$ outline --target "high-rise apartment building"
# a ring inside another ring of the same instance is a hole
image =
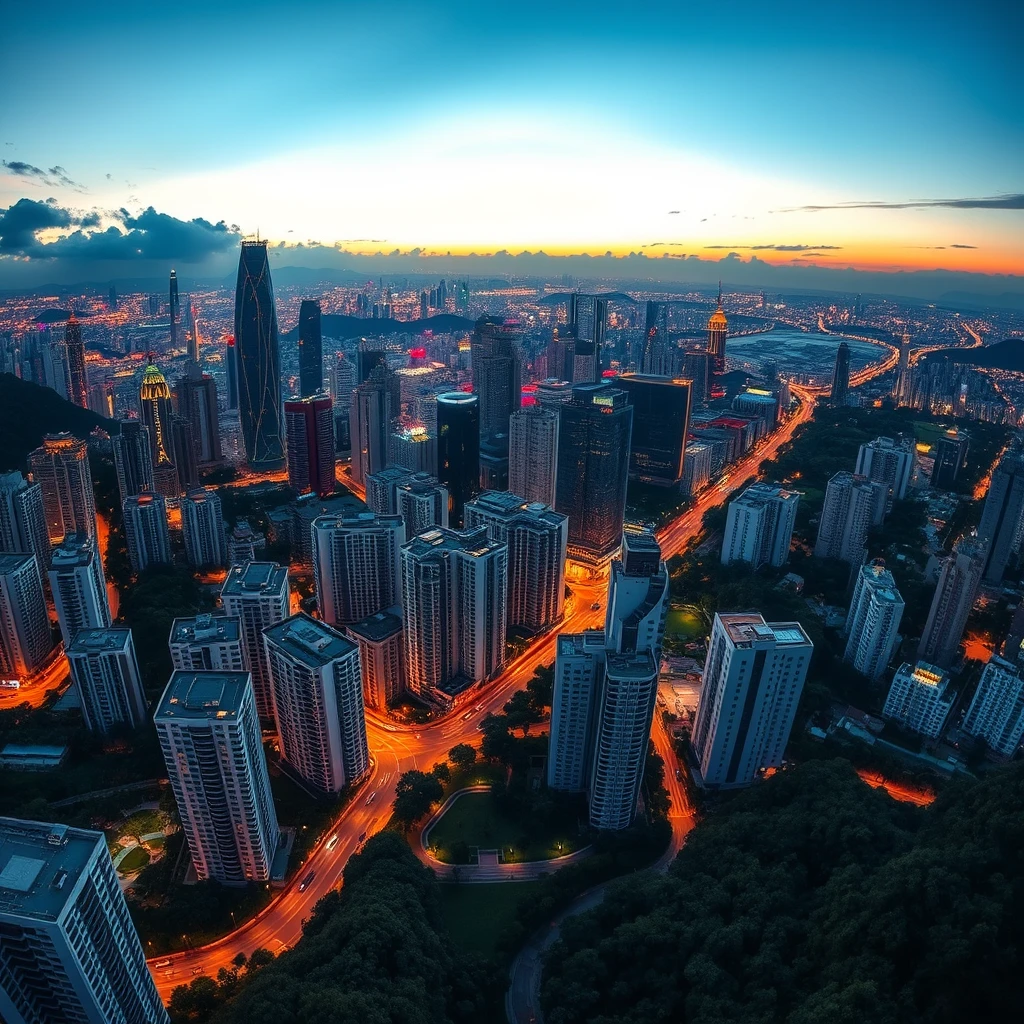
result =
[[[962,539],[951,554],[943,561],[918,652],[918,657],[927,662],[944,667],[950,665],[958,653],[961,639],[978,591],[985,562],[985,548],[975,539]]]
[[[257,709],[262,719],[274,718],[273,693],[268,672],[262,638],[262,630],[283,620],[289,615],[288,569],[275,563],[250,561],[240,565],[231,566],[221,592],[222,607],[227,615],[236,617],[241,621],[243,649],[246,667],[251,674]]]
[[[334,425],[333,405],[330,396],[321,394],[296,401],[287,401],[284,406],[287,437],[288,484],[299,493],[312,492],[324,497],[334,493],[336,483],[335,476]]]
[[[402,518],[405,528],[406,539],[436,527],[448,528],[448,490],[434,478],[424,473],[417,473],[395,485],[395,499],[396,513]]]
[[[815,557],[840,559],[854,566],[861,565],[866,557],[866,542],[877,508],[885,503],[885,489],[883,484],[841,470],[828,480],[814,551]]]
[[[392,432],[392,423],[399,413],[398,388],[391,373],[383,366],[377,365],[369,377],[353,389],[350,408],[351,458],[351,471],[353,479],[358,483],[364,482],[367,477],[384,469],[388,461],[389,440]]]
[[[94,538],[84,534],[70,534],[53,550],[48,571],[50,587],[65,647],[69,647],[79,631],[85,629],[103,629],[111,626],[112,618],[101,559]]]
[[[41,485],[48,532],[51,544],[59,543],[67,533],[85,532],[91,536],[96,532],[95,500],[86,443],[67,433],[44,435],[43,444],[29,455],[29,464],[33,480]]]
[[[79,697],[84,721],[89,730],[104,733],[119,725],[134,729],[141,727],[145,721],[147,707],[130,628],[81,629],[66,650],[72,679]]]
[[[675,377],[628,373],[617,377],[615,385],[626,392],[633,410],[632,438],[630,448],[630,475],[641,482],[662,487],[679,487],[683,477],[685,448],[688,434],[692,398],[690,381]]]
[[[0,473],[0,551],[30,553],[35,555],[44,571],[49,562],[50,544],[44,507],[42,486],[37,483],[29,484],[19,471]]]
[[[391,461],[394,465],[404,467],[415,473],[426,473],[433,476],[436,472],[436,437],[424,426],[402,426],[393,432],[390,439]]]
[[[168,1024],[169,1018],[157,992],[102,832],[0,817],[0,991],[0,1018],[7,1024],[137,1024]]]
[[[576,383],[592,383],[600,380],[603,367],[603,351],[605,343],[607,326],[607,297],[574,294],[569,298],[568,309],[569,332],[575,339],[573,358],[573,371],[570,379]]]
[[[165,499],[163,495],[146,492],[125,500],[122,507],[124,531],[130,563],[135,573],[140,573],[150,566],[158,564],[171,564],[170,546]]]
[[[720,559],[724,565],[739,561],[750,562],[755,569],[766,563],[776,567],[784,565],[788,559],[799,498],[799,493],[773,484],[759,482],[751,485],[729,503]]]
[[[951,489],[955,486],[961,472],[966,466],[970,438],[967,432],[954,428],[947,431],[936,440],[934,448],[934,460],[931,478],[932,487],[943,489]]]
[[[587,787],[593,760],[593,741],[599,701],[600,680],[603,675],[606,655],[604,630],[592,630],[579,634],[562,634],[557,637],[547,775],[548,786],[553,789],[574,792],[584,792]]]
[[[953,705],[956,693],[950,689],[948,674],[941,668],[923,661],[919,661],[915,666],[905,662],[895,673],[883,708],[883,717],[896,722],[903,727],[932,739],[940,736]]]
[[[489,439],[499,435],[508,438],[510,417],[521,407],[521,363],[519,349],[519,322],[502,321],[487,315],[477,320],[471,343],[471,354],[473,378],[473,390],[479,398],[479,430],[481,438]]]
[[[1021,675],[1021,666],[994,655],[985,666],[962,726],[963,731],[985,742],[992,751],[1009,759],[1015,754],[1024,736],[1024,680]]]
[[[404,610],[406,665],[409,689],[430,701],[448,706],[457,695],[475,683],[494,677],[504,665],[506,628],[507,546],[489,539],[485,528],[462,531],[435,529],[410,540],[401,550],[402,604]]]
[[[460,528],[463,523],[463,511],[465,504],[479,493],[481,431],[479,399],[477,395],[463,392],[447,392],[437,396],[437,428],[438,480],[447,489],[449,506],[448,517],[451,528]]]
[[[200,372],[197,366],[190,366],[186,375],[178,379],[175,385],[175,393],[179,414],[189,421],[196,450],[196,455],[199,465],[209,465],[220,461],[222,456],[217,389],[215,379],[208,374]]]
[[[213,879],[229,886],[269,880],[280,834],[261,737],[260,726],[250,674],[246,672],[192,671],[174,670],[156,710],[154,720],[170,782],[196,874],[200,880]]]
[[[120,433],[111,436],[111,443],[121,502],[132,496],[154,488],[154,476],[149,428],[139,420],[120,420]]]
[[[199,486],[200,481],[197,445],[193,434],[191,420],[179,415],[172,415],[170,422],[171,456],[177,475],[179,492],[184,492]]]
[[[1000,583],[1008,569],[1018,566],[1024,535],[1024,455],[1014,452],[1004,456],[992,474],[978,530],[978,536],[984,551],[984,578],[991,583]]]
[[[874,525],[880,525],[893,501],[905,498],[913,474],[914,458],[914,438],[906,437],[891,438],[880,437],[871,442],[860,446],[855,469],[855,473],[881,483],[887,491],[886,506],[876,510]]]
[[[335,794],[365,775],[370,767],[358,646],[326,624],[300,613],[266,629],[263,636],[271,680],[274,688],[277,726],[283,761],[311,788],[324,795]]]
[[[321,310],[319,300],[302,300],[299,311],[298,334],[300,393],[302,398],[309,398],[321,392],[324,386],[323,373]]]
[[[537,501],[552,507],[555,503],[558,442],[558,412],[538,404],[518,410],[510,417],[509,436],[509,490],[529,501]]]
[[[571,557],[593,563],[605,561],[617,551],[621,542],[625,508],[633,411],[623,390],[599,383],[573,385],[572,399],[560,406],[555,509],[569,519],[568,551]]]
[[[173,668],[185,670],[210,670],[226,672],[246,672],[246,661],[243,649],[241,619],[232,615],[216,615],[204,613],[196,616],[174,618],[168,640],[168,644]]]
[[[211,488],[199,487],[189,491],[180,502],[183,539],[187,558],[191,566],[223,566],[226,561],[226,536],[220,496]]]
[[[749,785],[763,769],[781,766],[814,647],[799,623],[767,623],[760,614],[715,614],[692,737],[692,746],[699,762],[702,785],[709,788],[729,788]]]
[[[280,468],[284,463],[284,440],[282,431],[280,365],[277,319],[266,242],[242,240],[236,287],[234,324],[235,354],[239,418],[244,448],[249,466],[255,469]]]
[[[345,630],[358,648],[364,700],[365,705],[379,712],[386,712],[390,703],[399,698],[406,688],[403,624],[401,617],[392,612],[380,612],[359,622],[348,625]]]
[[[397,514],[397,487],[414,476],[408,468],[399,466],[390,466],[365,478],[365,500],[369,510],[378,514]]]
[[[24,553],[1,553],[0,558],[0,670],[5,678],[21,680],[35,673],[43,663],[52,646],[39,565],[35,555]]]
[[[507,624],[533,633],[557,623],[563,615],[565,586],[564,581],[568,531],[567,517],[540,503],[530,503],[507,491],[485,491],[465,506],[465,521],[467,531],[484,525],[491,540],[507,545]]]
[[[80,323],[72,311],[66,324],[64,342],[67,356],[68,384],[68,400],[82,408],[88,408],[88,377],[85,362],[85,352]]]
[[[377,515],[371,512],[319,516],[312,524],[312,555],[318,607],[322,620],[333,625],[350,624],[401,603],[401,593],[399,553],[406,538],[402,518],[396,515]]]
[[[846,628],[847,642],[843,659],[872,681],[878,680],[886,670],[900,638],[898,631],[904,608],[904,601],[897,588],[893,576],[879,559],[859,569],[847,618]]]
[[[850,388],[850,348],[846,342],[841,342],[837,350],[830,391],[830,404],[834,407],[841,407],[846,406]]]

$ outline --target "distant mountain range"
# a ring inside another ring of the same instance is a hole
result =
[[[935,351],[925,356],[924,361],[946,360],[961,364],[976,366],[987,369],[994,369],[1015,372],[1024,372],[1024,338],[1011,338],[991,345],[969,349],[948,349]]]

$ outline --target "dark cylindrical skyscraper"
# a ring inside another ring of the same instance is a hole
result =
[[[298,329],[300,391],[302,398],[308,398],[323,391],[323,369],[321,319],[321,309],[318,300],[302,300],[300,307]]]
[[[479,491],[480,457],[480,420],[478,395],[464,392],[449,392],[437,396],[437,438],[438,480],[447,487],[449,498],[449,525],[453,528],[462,528],[464,504],[473,499]]]
[[[846,405],[850,382],[850,350],[847,342],[841,342],[836,355],[830,395],[830,404],[834,407],[840,407]]]
[[[84,348],[80,324],[72,311],[68,319],[65,330],[65,344],[68,366],[68,399],[73,403],[83,408],[88,408],[88,384]]]
[[[248,463],[253,469],[274,469],[284,465],[278,330],[266,241],[242,241],[236,289],[235,320],[235,349],[240,427]]]

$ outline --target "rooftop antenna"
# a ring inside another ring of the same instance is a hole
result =
[[[718,298],[717,302],[720,309],[722,305],[722,284],[720,279],[718,290]]]

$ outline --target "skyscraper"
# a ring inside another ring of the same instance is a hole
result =
[[[88,408],[88,379],[85,361],[85,352],[80,323],[72,311],[66,324],[64,341],[67,359],[68,381],[68,400],[74,404],[83,408]]]
[[[273,693],[269,678],[261,634],[264,628],[284,620],[289,614],[288,569],[275,563],[250,561],[240,565],[231,566],[221,592],[222,605],[227,615],[239,618],[242,626],[243,651],[246,659],[246,667],[251,674],[257,709],[261,719],[274,719]]]
[[[855,470],[855,474],[865,476],[884,485],[887,492],[887,502],[885,507],[875,512],[874,525],[880,525],[893,501],[905,498],[913,474],[914,456],[913,438],[896,438],[880,437],[871,442],[860,446]]]
[[[226,561],[226,545],[225,528],[220,497],[214,489],[200,487],[189,491],[181,502],[181,516],[183,539],[189,564],[196,567],[207,566],[223,566]]]
[[[189,372],[176,381],[175,392],[179,414],[189,421],[196,450],[196,456],[200,465],[207,465],[220,461],[222,456],[216,381],[208,374],[199,372],[197,367],[190,367]]]
[[[854,566],[862,564],[866,556],[866,541],[877,507],[885,502],[884,485],[861,476],[842,471],[833,475],[828,482],[814,551],[815,557],[840,559]]]
[[[302,300],[299,313],[298,332],[300,386],[301,398],[309,398],[320,393],[323,389],[323,366],[321,320],[321,308],[318,300]]]
[[[134,729],[141,727],[146,717],[146,704],[131,632],[128,628],[81,629],[67,648],[69,666],[80,702],[86,726],[89,730],[104,733],[119,725]]]
[[[893,396],[898,407],[910,404],[913,387],[912,372],[910,364],[911,348],[911,341],[909,333],[904,333],[902,337],[899,352],[898,368],[893,391]]]
[[[199,356],[199,345],[200,341],[199,330],[199,323],[196,313],[195,305],[191,301],[191,297],[186,297],[188,305],[189,323],[187,338],[187,357],[190,366],[198,366]]]
[[[312,492],[323,497],[333,494],[335,487],[334,416],[331,397],[326,394],[286,402],[284,407],[286,424],[288,475],[290,486],[300,493]]]
[[[641,370],[645,374],[671,375],[674,368],[672,364],[674,353],[670,347],[667,326],[667,308],[664,303],[648,301],[646,305],[645,325],[643,347],[640,359]]]
[[[170,389],[162,372],[155,365],[151,364],[145,368],[139,394],[140,408],[140,419],[147,429],[151,446],[152,462],[154,467],[167,463],[173,464],[173,443],[171,433],[171,421],[173,414],[173,408]]]
[[[692,747],[699,762],[702,785],[711,789],[748,786],[764,768],[781,766],[814,647],[799,623],[767,623],[760,614],[715,614],[692,737]]]
[[[393,375],[386,369],[376,366],[368,379],[353,389],[350,416],[351,442],[352,447],[351,468],[352,477],[358,483],[364,482],[367,476],[383,470],[387,466],[389,441],[392,430],[392,423],[399,411]]]
[[[955,694],[949,687],[949,676],[942,668],[920,660],[915,666],[905,662],[895,673],[883,708],[882,716],[896,722],[904,728],[933,739],[940,736],[953,705]]]
[[[480,457],[480,403],[477,395],[463,392],[447,392],[437,396],[437,423],[438,479],[447,488],[449,501],[449,523],[454,529],[462,526],[464,504],[479,492]]]
[[[49,583],[65,647],[69,648],[79,630],[110,627],[112,619],[101,560],[94,538],[84,534],[68,534],[53,551],[49,567]]]
[[[850,352],[849,345],[845,342],[841,342],[837,350],[832,378],[830,394],[830,404],[834,407],[842,407],[846,405],[850,386]]]
[[[140,573],[150,566],[157,564],[170,564],[171,560],[165,497],[149,492],[128,498],[122,505],[124,530],[130,563],[135,573]]]
[[[407,542],[401,550],[402,591],[405,627],[406,666],[409,688],[418,695],[441,706],[449,706],[457,695],[475,683],[493,678],[505,664],[507,547],[488,538],[486,528],[461,532],[436,528]]]
[[[102,832],[0,817],[0,953],[0,1018],[8,1024],[109,1024],[113,1021],[164,1024],[169,1020],[150,973]]]
[[[66,433],[44,435],[42,446],[34,450],[28,458],[33,480],[41,485],[48,532],[51,544],[59,543],[67,533],[83,532],[93,536],[96,531],[95,499],[86,443]]]
[[[386,712],[390,703],[400,697],[406,687],[404,639],[402,618],[392,612],[380,612],[359,622],[348,625],[345,631],[359,649],[359,661],[362,679],[364,704],[380,712]]]
[[[799,497],[799,493],[773,484],[759,482],[750,485],[737,497],[729,502],[721,552],[721,560],[724,565],[736,561],[750,562],[755,569],[766,563],[778,567],[784,565],[788,560]]]
[[[129,497],[154,488],[154,479],[151,442],[148,428],[141,420],[119,420],[120,432],[111,436],[111,442],[121,502]]]
[[[236,411],[239,407],[239,384],[238,347],[234,335],[228,335],[225,340],[224,358],[225,368],[226,396],[226,409]]]
[[[317,602],[321,618],[332,626],[353,623],[401,603],[400,565],[399,554],[406,537],[403,521],[399,515],[381,515],[366,512],[319,516],[312,524],[312,550]]]
[[[20,472],[13,471],[0,474],[0,551],[30,553],[35,554],[43,571],[49,562],[50,544],[46,523],[42,486],[37,483],[29,484]]]
[[[713,373],[718,374],[724,373],[725,367],[725,360],[726,342],[728,331],[728,323],[723,311],[722,304],[721,284],[719,290],[716,310],[709,319],[707,327],[707,352],[711,359]]]
[[[662,487],[679,487],[683,476],[685,444],[687,440],[691,407],[691,382],[680,378],[628,373],[617,377],[615,385],[626,392],[633,409],[633,423],[630,450],[630,475],[641,482]]]
[[[184,670],[212,670],[226,672],[246,672],[246,665],[242,644],[242,631],[240,618],[230,615],[215,615],[204,613],[196,616],[174,618],[168,640],[168,644],[173,668]]]
[[[267,629],[263,635],[271,680],[274,688],[278,730],[283,760],[308,786],[325,795],[335,794],[363,776],[370,768],[358,646],[332,628],[301,613]]]
[[[879,559],[860,568],[846,622],[847,643],[843,659],[872,681],[878,680],[886,670],[899,640],[899,627],[904,608],[904,602],[896,586],[892,575]]]
[[[574,384],[571,400],[560,407],[555,509],[569,519],[568,550],[570,557],[593,563],[601,562],[613,555],[621,543],[625,506],[633,412],[625,391],[603,384]]]
[[[250,674],[245,672],[189,671],[174,670],[153,716],[167,770],[194,868],[200,880],[213,879],[229,886],[269,880],[280,834],[272,796]]]
[[[607,325],[607,298],[574,294],[570,301],[570,331],[575,337],[572,380],[576,383],[591,383],[601,380],[603,354]]]
[[[1024,534],[1024,456],[1014,451],[1003,457],[992,474],[978,530],[978,536],[984,550],[984,579],[995,584],[1002,580],[1008,568],[1015,568],[1019,561]]]
[[[500,434],[507,439],[510,416],[521,407],[521,366],[519,350],[519,322],[502,321],[486,315],[477,320],[471,344],[473,381],[473,390],[479,397],[480,437],[489,440]]]
[[[964,431],[954,428],[947,431],[935,441],[934,459],[931,482],[934,488],[950,489],[954,487],[961,471],[965,468],[969,445],[969,435]]]
[[[171,350],[176,349],[177,345],[177,328],[180,311],[180,305],[178,284],[176,272],[173,268],[170,272],[169,283],[169,302],[170,342]]]
[[[378,472],[367,476],[365,480],[365,498],[368,509],[379,514],[397,514],[397,487],[412,478],[413,474],[409,469],[403,466],[390,466]]]
[[[1012,757],[1020,745],[1024,732],[1024,680],[1021,676],[1021,666],[994,655],[986,665],[963,722],[962,730],[970,735],[983,740],[991,750],[1006,758]]]
[[[593,760],[593,743],[599,696],[599,682],[605,668],[606,651],[604,630],[593,630],[578,634],[561,634],[557,637],[547,776],[548,785],[551,789],[573,792],[585,792]]]
[[[197,445],[193,434],[191,421],[183,416],[173,415],[170,420],[171,440],[171,458],[177,474],[179,494],[199,486],[199,471],[197,453]]]
[[[529,501],[541,502],[550,506],[555,504],[558,442],[558,412],[536,405],[518,410],[511,416],[509,432],[509,491]]]
[[[35,555],[24,553],[2,553],[0,557],[0,670],[5,678],[21,680],[34,674],[42,664],[52,647],[39,565]]]
[[[958,652],[961,639],[978,591],[985,563],[985,548],[978,540],[966,538],[960,540],[952,552],[942,563],[936,588],[918,650],[918,657],[932,664],[945,667],[951,664]]]
[[[244,447],[248,463],[254,469],[280,468],[284,463],[284,440],[282,435],[280,366],[277,319],[266,242],[242,240],[236,288],[234,329],[239,417]]]
[[[395,501],[396,513],[403,519],[406,540],[435,527],[448,527],[448,490],[434,478],[424,473],[417,473],[395,486]]]

